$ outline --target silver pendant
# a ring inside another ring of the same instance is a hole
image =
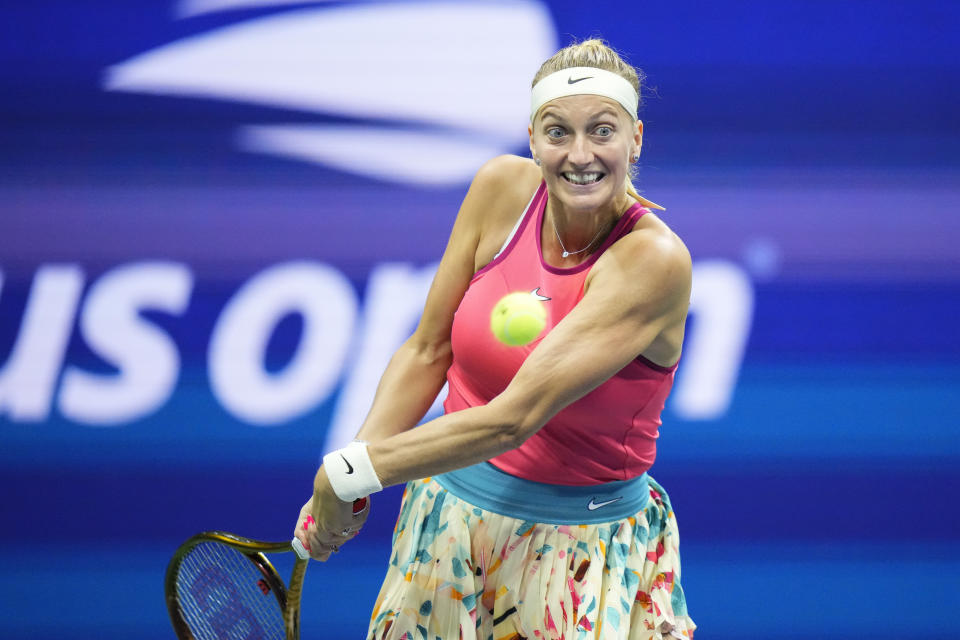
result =
[[[569,252],[565,251],[563,251],[562,256],[562,258],[567,258],[570,254]]]

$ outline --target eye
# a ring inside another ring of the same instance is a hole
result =
[[[561,127],[553,126],[548,128],[545,132],[548,138],[555,139],[559,139],[565,135],[565,131]]]
[[[596,134],[602,137],[610,137],[613,133],[613,128],[605,125],[601,125],[594,130]]]

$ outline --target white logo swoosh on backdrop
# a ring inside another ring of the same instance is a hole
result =
[[[358,135],[357,125],[251,125],[241,130],[238,140],[242,149],[294,158],[382,179],[423,184],[448,184],[468,180],[484,159],[525,145],[530,81],[540,63],[554,51],[557,37],[548,11],[540,2],[476,2],[366,4],[351,6],[298,8],[255,18],[169,43],[108,68],[103,83],[105,90],[225,100],[333,116],[377,120],[363,127],[372,135]],[[286,4],[277,0],[194,0],[180,5],[180,12],[194,15],[215,10]],[[357,135],[351,144],[343,144],[344,134]],[[405,147],[393,147],[384,142],[402,142]]]

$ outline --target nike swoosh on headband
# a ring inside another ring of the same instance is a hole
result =
[[[622,499],[622,496],[609,500],[601,502],[595,502],[595,498],[591,498],[591,499],[587,506],[588,510],[592,511],[603,507],[618,501]]]
[[[567,82],[569,84],[574,84],[584,80],[592,78],[594,76],[587,76],[576,79],[575,78],[574,80],[572,76],[569,76]]]

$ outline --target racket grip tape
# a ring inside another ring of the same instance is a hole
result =
[[[291,545],[298,558],[302,560],[308,560],[310,557],[309,553],[298,538],[293,538]]]

